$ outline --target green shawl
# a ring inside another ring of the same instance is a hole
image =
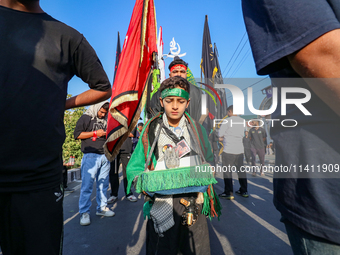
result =
[[[203,193],[205,199],[202,212],[210,217],[211,216],[220,216],[221,205],[213,189],[212,184],[218,183],[211,173],[202,171],[198,172],[195,171],[195,166],[191,167],[179,168],[160,171],[152,171],[155,167],[157,163],[156,155],[153,151],[148,168],[150,172],[144,172],[146,161],[151,149],[150,135],[155,131],[149,128],[156,125],[155,121],[162,117],[162,113],[159,113],[147,122],[143,129],[136,147],[131,157],[126,171],[127,175],[128,185],[127,190],[130,190],[132,183],[136,178],[136,192],[141,193],[145,191],[153,192],[160,190],[166,190],[194,186],[204,186],[209,185],[208,192]],[[186,113],[184,113],[194,133],[207,162],[213,162],[213,155],[206,131],[203,126],[196,122]]]

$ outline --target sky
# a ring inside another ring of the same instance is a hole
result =
[[[266,77],[256,75],[255,66],[244,24],[240,0],[176,0],[168,1],[154,0],[156,9],[157,27],[163,26],[164,55],[170,51],[170,43],[173,37],[181,48],[181,53],[187,53],[182,59],[187,62],[195,77],[201,77],[200,65],[202,50],[202,41],[205,15],[208,15],[209,26],[212,43],[217,45],[221,70],[224,78],[257,78],[259,80],[249,79],[243,79],[239,87],[243,89],[253,85],[254,97],[254,107],[258,106],[264,97],[261,92],[263,88],[270,85],[270,79],[266,79],[254,85],[255,82]],[[74,28],[84,35],[95,50],[111,82],[113,79],[118,30],[120,32],[121,46],[128,28],[135,1],[131,0],[120,1],[116,0],[84,0],[80,1],[64,0],[53,1],[41,0],[40,3],[43,10],[48,14]],[[88,89],[87,85],[76,76],[70,81],[68,92],[74,96]],[[172,60],[168,58],[165,62],[167,78],[169,73],[167,67]],[[230,93],[227,97],[228,104],[232,104],[232,98]]]

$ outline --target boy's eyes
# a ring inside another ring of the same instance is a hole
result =
[[[187,101],[183,100],[179,100],[178,102],[182,104],[183,104]],[[166,103],[171,103],[174,101],[172,100],[165,100]]]

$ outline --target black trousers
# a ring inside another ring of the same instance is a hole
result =
[[[247,163],[250,164],[252,161],[251,162],[252,158],[252,152],[250,148],[244,148],[244,155]]]
[[[252,154],[252,166],[255,166],[256,164],[256,155],[260,156],[259,157],[260,162],[261,166],[261,173],[262,171],[262,166],[265,165],[265,149],[263,148],[259,149],[253,148],[251,148]]]
[[[179,202],[181,198],[187,199],[189,196],[197,197],[197,193],[191,193],[187,194],[173,195],[173,213],[175,225],[165,232],[163,233],[164,237],[159,237],[154,228],[154,223],[152,219],[148,219],[146,230],[146,255],[175,255],[179,254],[192,255],[210,255],[210,243],[206,215],[200,215],[196,223],[190,227],[182,225],[182,220],[181,216],[185,209],[185,207]],[[200,205],[200,211],[203,209]]]
[[[41,191],[14,193],[0,193],[0,244],[2,252],[5,255],[57,255],[62,254],[63,212],[63,192],[60,186],[51,189]]]
[[[66,188],[67,188],[68,180],[68,174],[67,170],[68,171],[66,166],[63,166],[63,187]]]
[[[131,189],[128,194],[126,190],[127,188],[127,182],[126,169],[131,156],[131,154],[129,154],[119,153],[114,161],[111,162],[110,167],[110,171],[109,176],[111,188],[111,196],[118,196],[119,184],[120,184],[119,179],[119,172],[118,174],[120,164],[122,163],[123,180],[124,188],[125,195],[128,196],[132,194]]]
[[[243,154],[230,154],[223,152],[222,155],[222,167],[226,167],[230,170],[234,166],[237,172],[240,186],[240,189],[239,189],[241,193],[247,192],[247,181],[246,172],[241,172],[240,170],[243,165]],[[232,171],[224,171],[224,173],[225,193],[228,194],[232,195],[233,193],[232,175]]]

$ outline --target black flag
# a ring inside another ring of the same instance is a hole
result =
[[[225,89],[219,88],[220,89],[216,89],[216,90],[220,97],[222,102],[222,106],[220,103],[217,103],[217,114],[216,118],[220,119],[224,118],[227,114],[227,107],[228,107],[226,98],[226,94]],[[217,70],[214,81],[215,81],[215,84],[223,84],[223,79],[219,63],[218,58],[218,52],[217,47],[215,42],[214,45],[214,55],[215,65],[217,68]]]
[[[205,18],[204,31],[203,35],[202,50],[201,69],[201,73],[203,73],[205,78],[205,83],[206,83],[213,86],[213,83],[214,77],[217,71],[217,68],[215,64],[214,57],[214,51],[211,42],[210,33],[208,23],[208,17],[206,14]]]
[[[120,37],[120,33],[118,32],[117,46],[116,51],[115,69],[114,72],[114,79],[112,80],[115,80],[116,73],[118,66],[121,53]]]
[[[203,38],[202,47],[201,71],[201,80],[203,72],[205,78],[204,83],[205,83],[213,87],[214,85],[214,78],[217,71],[217,68],[215,64],[213,47],[212,47],[209,28],[208,23],[208,17],[206,14],[205,19]],[[212,98],[207,94],[207,107],[209,111],[208,116],[204,119],[203,125],[210,134],[212,127],[213,119],[216,118],[216,107],[214,102]],[[214,94],[211,90],[206,87],[206,88],[212,95]]]

